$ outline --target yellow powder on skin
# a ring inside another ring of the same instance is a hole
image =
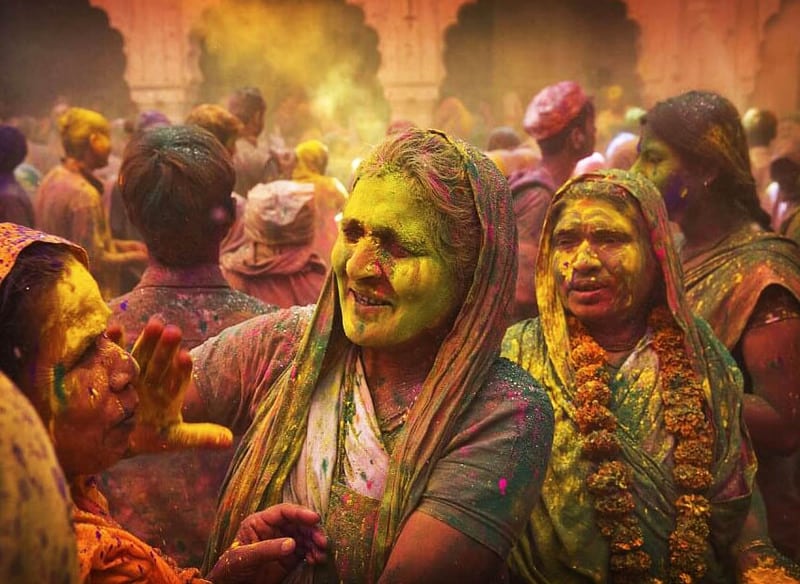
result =
[[[53,289],[41,297],[43,305],[39,308],[44,314],[41,337],[45,342],[46,353],[42,355],[43,360],[52,366],[59,364],[69,367],[106,328],[110,310],[103,300],[96,282],[87,269],[74,258],[69,258],[65,266],[65,270]]]

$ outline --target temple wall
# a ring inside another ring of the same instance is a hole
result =
[[[637,72],[642,82],[642,105],[648,106],[658,99],[692,88],[712,89],[729,97],[741,109],[754,105],[772,108],[780,115],[800,108],[800,0],[666,0],[660,3],[649,0],[626,0],[628,15],[640,28]],[[107,11],[111,23],[125,38],[128,67],[125,75],[134,100],[140,108],[159,108],[175,119],[180,119],[194,102],[197,87],[202,80],[198,64],[199,49],[189,36],[193,25],[205,9],[221,0],[93,0],[92,4]],[[366,23],[378,32],[382,64],[379,76],[394,118],[409,118],[422,124],[429,123],[444,74],[442,59],[445,30],[457,22],[458,10],[467,0],[404,0],[348,0],[364,11]]]

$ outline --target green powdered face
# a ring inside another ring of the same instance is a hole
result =
[[[414,183],[398,173],[380,177],[364,177],[357,184],[344,211],[340,234],[332,254],[332,265],[337,277],[340,302],[345,333],[353,343],[366,347],[384,348],[415,347],[429,343],[431,352],[435,353],[439,342],[450,327],[452,319],[458,310],[455,274],[443,257],[432,228],[435,223],[429,216],[436,212],[413,195]]]

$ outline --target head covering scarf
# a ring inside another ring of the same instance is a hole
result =
[[[49,243],[65,246],[88,270],[88,258],[84,249],[76,244],[63,238],[13,223],[0,223],[0,286],[15,264],[20,253],[29,246],[36,243]]]
[[[551,209],[568,193],[582,193],[589,199],[596,193],[598,184],[613,185],[615,194],[636,204],[641,213],[649,232],[650,240],[664,280],[667,303],[677,323],[685,334],[687,351],[693,362],[694,370],[703,377],[706,372],[702,360],[702,344],[683,293],[683,276],[680,260],[674,246],[670,244],[670,231],[666,211],[660,194],[656,187],[644,177],[620,170],[598,171],[574,178],[563,185],[555,195],[551,204]],[[569,387],[574,386],[573,374],[569,365],[570,343],[565,315],[558,293],[558,289],[551,263],[552,251],[551,237],[556,224],[549,212],[543,226],[535,274],[537,285],[536,292],[542,325],[551,361],[561,381]]]
[[[458,419],[482,386],[490,366],[498,356],[500,343],[506,324],[516,276],[516,231],[511,200],[506,181],[492,163],[472,146],[432,130],[456,150],[465,168],[470,185],[471,202],[481,224],[478,260],[468,292],[451,330],[443,342],[407,421],[406,428],[392,451],[385,489],[380,505],[370,557],[368,581],[377,581],[404,522],[418,505],[431,472]],[[209,566],[233,540],[240,521],[248,514],[282,501],[282,489],[300,454],[304,442],[309,409],[317,383],[327,368],[340,359],[351,345],[343,331],[335,273],[331,271],[293,363],[278,380],[258,413],[235,458],[225,486],[206,561]]]
[[[324,175],[328,162],[328,149],[325,144],[317,140],[308,140],[300,143],[295,149],[297,160],[296,165],[292,174],[293,179],[301,181],[308,181],[319,175]]]
[[[694,167],[700,166],[705,169],[717,169],[718,175],[708,186],[708,190],[737,207],[742,213],[766,228],[769,224],[769,215],[761,209],[752,172],[747,141],[739,113],[734,104],[719,94],[708,91],[690,91],[656,103],[640,120],[644,128],[651,128],[656,137],[665,142],[687,162],[691,162]]]
[[[272,246],[301,245],[307,244],[313,239],[315,226],[314,191],[313,185],[285,180],[281,180],[257,185],[249,192],[244,214],[244,232],[250,240]]]
[[[672,244],[665,206],[657,188],[645,178],[622,170],[601,170],[576,177],[563,185],[555,195],[543,227],[536,272],[539,318],[511,326],[503,343],[503,355],[516,362],[544,384],[556,411],[556,435],[541,498],[535,507],[529,525],[509,558],[513,570],[529,578],[564,583],[607,580],[608,576],[608,544],[598,530],[585,480],[589,462],[581,456],[580,437],[575,420],[577,384],[570,357],[571,349],[567,317],[559,296],[552,263],[553,249],[551,239],[557,220],[551,213],[559,201],[574,194],[590,198],[601,192],[629,201],[639,210],[663,278],[665,301],[674,320],[684,334],[685,353],[703,388],[708,416],[715,433],[711,470],[713,481],[708,495],[712,503],[711,538],[718,550],[725,550],[741,525],[749,505],[749,494],[755,472],[754,458],[741,418],[741,375],[730,357],[705,323],[693,316],[684,297],[680,259]],[[665,469],[630,438],[621,435],[623,456],[633,469],[638,519],[653,532],[656,553],[663,557],[653,557],[655,571],[668,558],[667,543],[673,524],[675,490],[670,470]],[[709,582],[718,581],[723,567],[709,559]],[[656,371],[642,372],[642,384],[655,388],[658,378],[646,379]],[[739,486],[729,488],[733,476]]]

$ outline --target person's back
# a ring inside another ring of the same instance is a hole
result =
[[[244,229],[245,241],[239,248],[221,254],[220,261],[225,279],[236,289],[283,308],[314,303],[322,289],[327,271],[327,265],[315,251],[313,244],[315,227],[315,185],[282,180],[255,186],[250,192],[244,212]]]
[[[256,185],[278,179],[281,174],[279,162],[272,154],[268,145],[260,143],[259,138],[264,128],[264,121],[267,105],[260,90],[256,87],[242,87],[233,92],[228,100],[227,109],[241,122],[242,127],[236,142],[236,147],[233,155],[233,164],[237,175],[233,191],[243,197],[247,197],[248,192]]]
[[[233,219],[233,203],[230,195],[234,177],[229,153],[213,135],[198,127],[172,126],[152,129],[135,137],[127,148],[121,171],[121,192],[131,221],[140,231],[151,253],[150,261],[139,283],[131,292],[111,301],[112,315],[110,323],[123,327],[129,347],[152,315],[157,315],[167,323],[178,325],[183,332],[183,346],[191,348],[231,325],[275,309],[231,288],[221,274],[218,263],[220,241],[227,232]],[[152,545],[161,548],[183,565],[200,565],[215,509],[216,493],[233,454],[233,450],[221,452],[191,451],[123,460],[104,475],[105,489],[113,515],[129,530]]]
[[[91,172],[106,165],[110,151],[109,123],[100,113],[80,108],[70,108],[59,120],[61,134],[66,155],[64,161],[53,169],[44,177],[37,193],[35,213],[38,226],[41,230],[63,237],[84,247],[89,255],[92,274],[98,281],[104,298],[111,298],[119,293],[120,269],[143,264],[146,259],[146,251],[141,243],[112,238],[102,197],[103,185]]]
[[[310,140],[300,143],[295,150],[297,162],[292,174],[293,180],[314,184],[315,197],[316,229],[313,246],[326,265],[330,265],[330,254],[338,234],[338,225],[335,218],[342,210],[346,201],[347,195],[346,189],[338,179],[325,175],[328,163],[328,149],[323,143],[317,140]]]

